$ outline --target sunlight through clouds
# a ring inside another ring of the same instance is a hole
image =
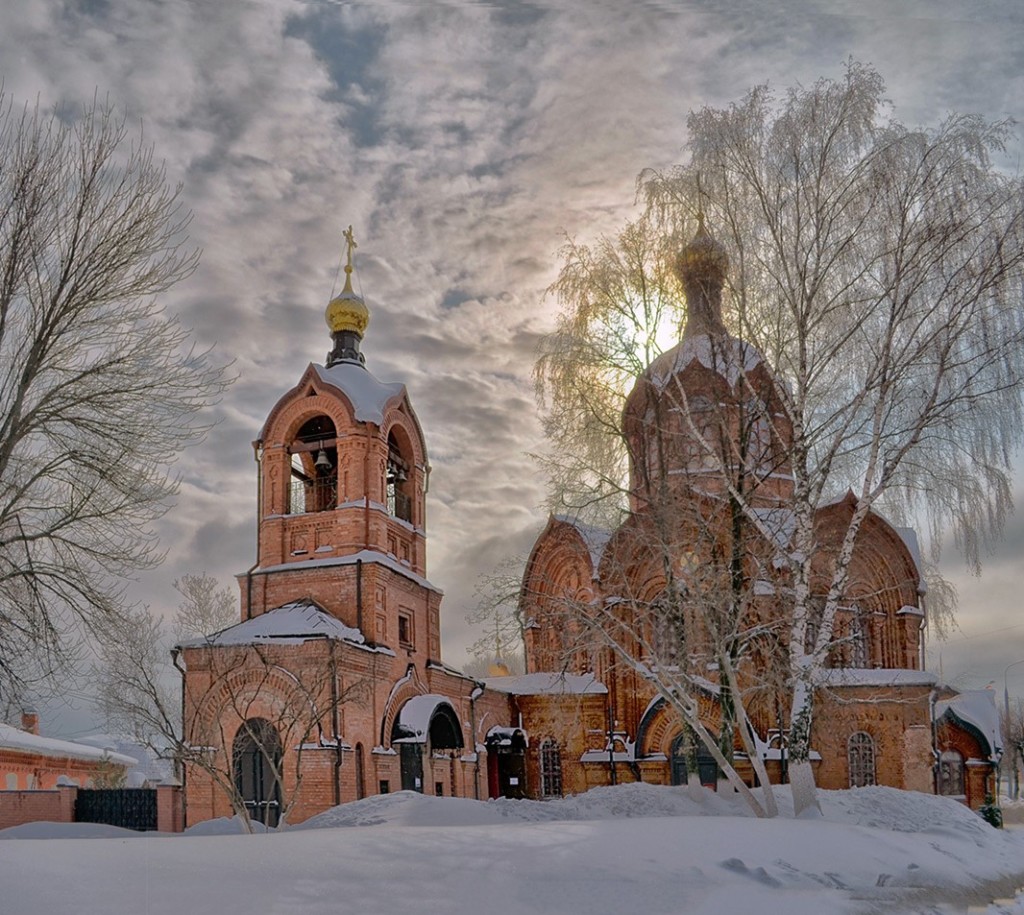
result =
[[[204,250],[200,271],[165,297],[165,304],[233,363],[239,379],[215,412],[220,424],[204,445],[181,456],[182,493],[161,528],[168,561],[136,585],[136,594],[160,609],[174,607],[173,578],[205,569],[226,584],[254,561],[255,466],[250,445],[270,407],[331,344],[322,315],[338,271],[342,229],[352,223],[359,241],[355,279],[372,313],[364,347],[368,367],[383,381],[404,380],[423,425],[434,468],[428,505],[429,577],[447,593],[442,613],[446,661],[459,665],[473,637],[465,623],[477,578],[506,556],[524,552],[543,523],[543,484],[526,453],[538,449],[540,430],[530,377],[538,338],[553,327],[556,302],[544,292],[558,274],[558,251],[567,236],[589,244],[636,216],[635,179],[642,167],[667,168],[680,159],[688,110],[737,98],[753,83],[769,81],[778,88],[837,74],[849,55],[878,67],[901,120],[933,122],[950,109],[978,112],[989,118],[1024,117],[1023,7],[1018,2],[861,4],[853,14],[839,0],[787,0],[769,7],[741,0],[672,3],[542,2],[449,3],[148,0],[8,0],[0,8],[0,80],[15,104],[78,106],[96,95],[110,98],[155,146],[194,213],[190,238]],[[960,610],[961,625],[982,628],[1017,610],[983,580]],[[990,653],[1024,655],[1024,637],[1019,649],[993,644]],[[948,674],[957,650],[951,642],[943,661]],[[1016,168],[1019,142],[1007,162]],[[667,349],[674,331],[657,339]]]

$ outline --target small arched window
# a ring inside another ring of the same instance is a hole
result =
[[[939,793],[944,796],[961,797],[965,795],[964,780],[964,758],[958,751],[948,750],[941,753],[939,772]]]
[[[857,732],[850,736],[848,743],[849,787],[862,787],[876,784],[875,775],[875,750],[872,737],[867,732]]]
[[[540,747],[541,797],[545,798],[562,796],[563,791],[562,784],[562,774],[560,748],[554,740],[549,738],[544,740]]]

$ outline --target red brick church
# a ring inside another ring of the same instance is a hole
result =
[[[680,344],[654,362],[627,401],[626,427],[634,459],[630,515],[617,531],[599,531],[560,517],[551,519],[530,555],[521,604],[527,620],[527,675],[476,680],[446,665],[440,657],[441,591],[426,577],[426,500],[430,469],[424,435],[404,384],[379,382],[366,367],[360,347],[370,313],[351,285],[353,241],[349,229],[345,287],[326,309],[333,345],[324,365],[311,364],[273,407],[253,447],[259,464],[257,562],[240,576],[241,622],[225,630],[178,646],[184,676],[184,727],[192,758],[185,766],[186,819],[189,824],[244,808],[262,823],[297,822],[339,803],[399,790],[475,798],[553,796],[626,780],[676,784],[687,776],[680,759],[682,729],[647,681],[613,661],[608,650],[581,637],[557,610],[567,593],[578,603],[618,601],[633,607],[653,605],[665,580],[645,548],[655,513],[655,492],[671,479],[671,504],[685,506],[671,535],[694,556],[713,525],[697,529],[695,509],[715,494],[709,477],[697,491],[678,470],[701,459],[690,452],[653,460],[647,437],[651,404],[671,412],[673,391],[729,404],[739,372],[770,400],[773,374],[752,348],[726,334],[714,302],[690,300],[691,318]],[[945,703],[940,748],[932,723],[935,678],[921,669],[923,616],[919,560],[913,535],[874,515],[858,548],[842,647],[821,689],[812,738],[820,787],[876,783],[931,792],[942,761],[940,786],[977,806],[998,752],[998,735],[976,722],[978,705]],[[784,776],[785,723],[765,701],[751,722],[773,780]],[[754,497],[775,532],[760,552],[785,548],[787,484],[783,468]],[[817,524],[825,543],[851,509],[848,499],[822,510]],[[709,672],[701,712],[715,733],[722,723],[714,674]],[[770,578],[757,578],[756,613],[770,616],[775,588]],[[701,268],[701,236],[684,253],[682,270]]]

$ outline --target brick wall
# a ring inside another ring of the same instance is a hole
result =
[[[74,802],[78,790],[73,787],[48,790],[0,791],[0,830],[32,822],[73,822]]]

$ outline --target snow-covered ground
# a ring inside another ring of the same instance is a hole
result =
[[[5,915],[140,915],[301,913],[307,915],[481,912],[485,915],[643,913],[820,915],[824,913],[985,911],[988,900],[1011,896],[1024,881],[1024,830],[995,831],[969,810],[950,800],[881,788],[822,793],[824,818],[797,820],[786,814],[770,822],[751,818],[738,798],[696,789],[627,785],[552,802],[463,800],[398,793],[336,808],[293,828],[260,835],[233,835],[238,825],[227,820],[204,824],[182,836],[128,833],[103,827],[34,824],[0,832],[0,855],[0,911]],[[1024,903],[1001,903],[987,911],[1024,915]]]

